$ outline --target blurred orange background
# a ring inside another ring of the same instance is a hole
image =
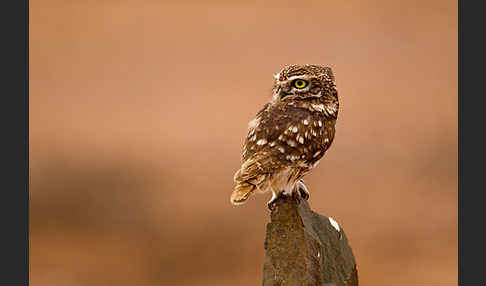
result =
[[[457,1],[407,1],[206,1],[31,0],[30,5],[30,172],[31,176],[30,285],[118,285],[261,285],[264,253],[263,244],[269,213],[265,204],[271,194],[255,196],[244,206],[234,208],[229,202],[233,175],[240,165],[241,150],[248,123],[271,96],[273,75],[287,64],[302,63],[322,64],[333,67],[341,103],[335,141],[318,168],[306,177],[312,209],[336,219],[347,234],[357,260],[360,285],[457,285],[457,76]]]

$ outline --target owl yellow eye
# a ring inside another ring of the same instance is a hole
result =
[[[308,82],[304,80],[300,79],[298,79],[294,81],[293,84],[294,87],[300,89],[305,88],[308,84]]]

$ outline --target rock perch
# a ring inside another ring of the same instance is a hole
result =
[[[335,221],[325,216],[318,214],[311,210],[307,201],[294,197],[281,197],[276,201],[271,214],[271,221],[267,226],[267,231],[264,246],[266,252],[264,260],[263,286],[358,286],[358,277],[355,259],[351,248],[344,232]]]

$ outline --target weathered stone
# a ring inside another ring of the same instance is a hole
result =
[[[295,197],[280,197],[275,203],[271,215],[271,221],[267,226],[267,231],[264,246],[266,252],[264,260],[263,286],[358,286],[358,281],[356,264],[352,250],[342,229],[338,230],[332,226],[328,217],[313,212],[306,201]]]

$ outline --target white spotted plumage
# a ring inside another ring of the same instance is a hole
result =
[[[273,94],[272,98],[248,125],[249,131],[243,148],[241,168],[236,172],[234,178],[236,185],[231,197],[231,202],[236,205],[243,203],[257,190],[261,192],[271,191],[273,194],[270,203],[277,199],[280,193],[291,194],[298,188],[308,190],[301,181],[304,175],[316,166],[333,141],[338,108],[338,100],[332,73],[330,68],[314,65],[293,65],[286,67],[279,72],[275,74]],[[293,84],[297,79],[305,82],[304,88],[297,88]]]

